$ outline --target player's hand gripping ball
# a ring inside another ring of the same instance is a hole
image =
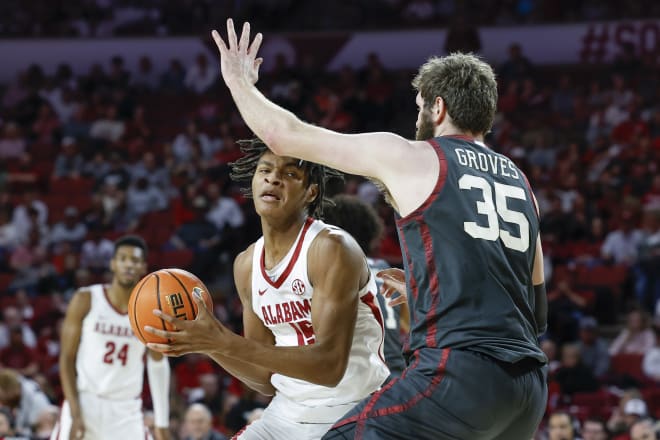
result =
[[[128,307],[128,314],[133,333],[144,343],[169,343],[167,339],[144,331],[144,327],[148,326],[169,331],[178,331],[173,325],[154,315],[152,310],[159,309],[164,313],[179,319],[194,320],[198,313],[198,309],[192,295],[196,290],[200,290],[208,310],[212,312],[213,304],[208,290],[204,283],[191,273],[180,269],[162,269],[146,275],[134,288],[130,296]]]

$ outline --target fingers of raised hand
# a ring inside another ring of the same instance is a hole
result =
[[[211,34],[221,54],[228,49],[224,41],[217,30],[213,30]]]
[[[229,49],[234,50],[238,49],[238,43],[236,34],[233,21],[230,17],[227,21],[227,34]]]
[[[259,49],[263,39],[263,35],[261,33],[257,33],[257,34],[254,39],[248,50],[248,53],[255,56]]]
[[[250,38],[250,26],[249,22],[245,22],[243,26],[239,43],[238,47],[239,51],[241,51],[247,53],[249,48]]]
[[[402,295],[400,295],[396,297],[388,302],[388,305],[393,306],[397,306],[406,303],[407,301],[406,297]]]

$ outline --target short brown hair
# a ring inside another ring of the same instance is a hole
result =
[[[419,72],[412,81],[413,87],[421,94],[426,106],[431,106],[436,97],[441,97],[447,109],[447,113],[458,129],[474,133],[485,134],[491,130],[496,109],[498,96],[495,75],[491,66],[472,54],[453,53],[444,57],[432,57],[419,68]]]

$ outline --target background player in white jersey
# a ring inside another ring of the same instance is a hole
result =
[[[168,398],[170,369],[168,360],[161,354],[147,349],[132,333],[127,313],[128,300],[132,289],[146,272],[146,243],[138,236],[125,236],[116,241],[110,266],[113,276],[110,286],[99,284],[80,289],[73,297],[68,307],[62,329],[60,363],[60,377],[65,398],[59,423],[53,433],[52,439],[86,440],[145,439],[146,435],[143,419],[141,397],[145,364],[145,352],[149,352],[146,363],[154,411],[157,440],[169,440],[169,403]]]
[[[403,302],[397,307],[393,307],[390,302],[382,293],[382,281],[377,276],[378,272],[388,269],[390,265],[384,260],[370,257],[382,234],[383,223],[373,207],[355,196],[341,194],[332,199],[334,205],[323,211],[323,219],[328,223],[341,228],[353,236],[368,257],[368,263],[373,275],[376,279],[380,295],[377,295],[378,303],[383,314],[385,330],[384,355],[392,376],[400,376],[407,365],[402,352],[402,334],[408,334],[409,328],[409,312],[407,302]]]
[[[245,156],[233,164],[233,178],[238,181],[250,181],[255,208],[261,219],[263,236],[237,257],[234,266],[235,281],[243,306],[244,338],[232,333],[210,315],[197,297],[197,304],[203,309],[195,321],[180,321],[158,312],[153,312],[175,325],[179,332],[167,332],[146,327],[146,331],[172,339],[170,344],[149,344],[149,347],[171,355],[199,352],[206,353],[227,370],[261,393],[276,395],[261,417],[235,436],[239,439],[318,439],[357,401],[378,389],[389,373],[382,356],[383,332],[381,312],[375,303],[376,285],[367,265],[365,256],[353,238],[343,231],[309,217],[320,216],[324,201],[326,169],[316,164],[274,155],[260,140],[241,143]]]

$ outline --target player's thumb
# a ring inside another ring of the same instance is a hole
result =
[[[207,306],[203,296],[204,295],[209,294],[203,290],[198,288],[194,288],[192,294],[193,292],[193,299],[196,303],[200,312],[203,310],[207,311]]]

